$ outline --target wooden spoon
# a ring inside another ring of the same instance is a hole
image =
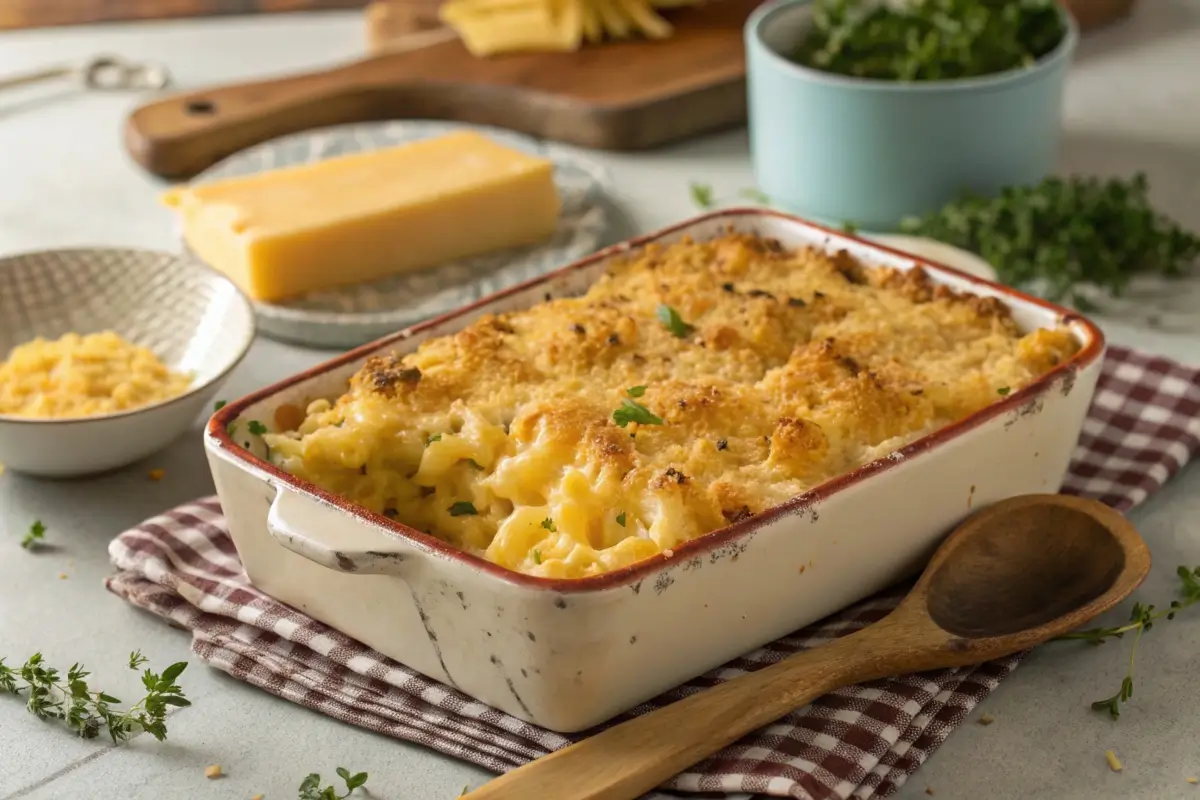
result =
[[[1150,553],[1136,530],[1121,514],[1098,502],[1059,495],[1029,495],[1002,501],[971,516],[945,540],[908,596],[884,619],[860,631],[694,695],[611,728],[504,775],[464,796],[470,800],[549,798],[556,800],[634,800],[692,765],[751,732],[840,687],[894,675],[975,664],[1025,650],[1078,627],[1116,605],[1140,584],[1150,569]]]

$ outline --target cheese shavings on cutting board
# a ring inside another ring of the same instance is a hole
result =
[[[583,44],[631,38],[666,39],[674,31],[669,22],[659,14],[658,10],[697,4],[697,0],[449,0],[439,10],[440,19],[458,34],[467,50],[477,57],[524,51],[552,51],[567,52],[579,49]]]

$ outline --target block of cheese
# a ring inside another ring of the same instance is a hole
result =
[[[294,167],[171,189],[162,199],[180,215],[187,245],[204,261],[226,275],[255,300],[272,302],[352,283],[359,283],[510,247],[536,244],[548,238],[556,228],[561,202],[554,180],[552,162],[500,145],[477,132],[463,131],[390,148],[338,157]]]

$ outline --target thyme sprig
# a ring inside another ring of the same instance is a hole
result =
[[[1147,177],[1140,172],[1129,180],[1077,176],[1048,178],[1033,186],[1006,188],[992,198],[966,194],[927,216],[905,219],[900,226],[902,233],[932,238],[977,254],[994,267],[1001,281],[1011,286],[1038,291],[1051,300],[1071,299],[1081,310],[1090,310],[1092,304],[1079,288],[1090,285],[1118,298],[1135,275],[1152,274],[1171,278],[1186,275],[1200,257],[1200,238],[1152,206]]]
[[[1152,605],[1134,604],[1127,624],[1110,627],[1098,627],[1065,634],[1055,639],[1082,641],[1098,646],[1111,639],[1121,639],[1127,633],[1134,633],[1133,643],[1130,649],[1128,669],[1115,695],[1091,703],[1091,707],[1098,711],[1107,711],[1114,720],[1119,718],[1122,704],[1130,700],[1133,694],[1137,647],[1142,636],[1152,628],[1156,622],[1163,619],[1172,620],[1178,612],[1200,602],[1200,567],[1190,568],[1182,565],[1177,568],[1177,574],[1180,580],[1181,599],[1172,600],[1167,609],[1159,609]]]
[[[145,669],[141,679],[147,695],[125,710],[114,709],[122,700],[104,692],[92,690],[87,681],[90,674],[78,663],[72,665],[65,674],[46,664],[41,653],[35,653],[19,668],[8,667],[0,657],[0,692],[25,696],[27,710],[41,720],[61,720],[81,738],[92,739],[106,728],[114,744],[128,739],[138,732],[147,732],[159,741],[165,740],[167,733],[165,718],[168,707],[185,707],[191,705],[176,681],[186,668],[188,662],[178,662],[167,667],[161,674]],[[148,661],[139,651],[130,654],[128,668],[138,672]]]

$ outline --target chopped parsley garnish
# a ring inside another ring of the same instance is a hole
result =
[[[214,403],[213,410],[214,412],[218,411],[228,403],[224,400],[219,400]]]
[[[265,434],[268,432],[268,428],[261,422],[257,420],[250,420],[248,423],[248,430],[253,435],[260,436]]]
[[[427,445],[442,440],[442,433],[438,433],[429,436],[427,440]]]
[[[470,501],[457,501],[450,506],[448,510],[451,516],[455,517],[460,516],[477,515],[478,513],[475,506]]]
[[[627,390],[627,394],[631,397],[637,398],[644,395],[647,387],[642,385],[632,387]]]
[[[1010,387],[1000,387],[996,392],[1001,396],[1007,396],[1011,391]]]
[[[556,527],[551,517],[546,517],[541,523],[541,527],[551,532],[556,532]]]
[[[533,549],[533,557],[535,564],[542,564],[542,557],[540,551],[537,549]]]
[[[43,523],[39,520],[35,520],[30,527],[22,539],[20,544],[23,549],[30,549],[43,542],[46,529]]]
[[[667,305],[663,304],[658,306],[656,313],[657,317],[668,330],[676,337],[683,338],[689,335],[695,328],[684,321],[675,309]]]
[[[619,427],[624,428],[631,422],[646,425],[664,425],[663,419],[652,413],[649,409],[637,402],[628,398],[623,398],[621,407],[613,412],[613,420]]]
[[[625,527],[626,525],[626,512],[622,511],[621,513],[616,516],[616,521],[620,526]]]
[[[714,207],[715,201],[712,186],[707,184],[692,182],[690,185],[690,191],[693,202],[699,207],[703,209],[710,209]]]

